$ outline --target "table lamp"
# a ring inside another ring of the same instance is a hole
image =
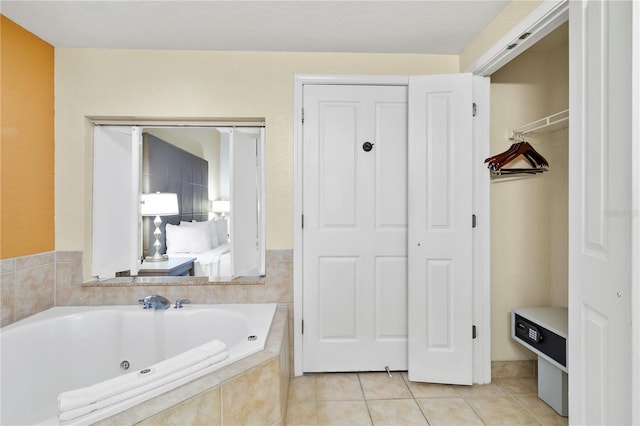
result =
[[[154,255],[146,257],[144,261],[155,262],[165,261],[169,258],[166,254],[160,255],[160,249],[161,245],[160,241],[161,231],[159,227],[162,223],[161,216],[179,215],[178,201],[176,193],[163,193],[157,192],[155,193],[141,194],[141,212],[142,216],[155,216],[154,222],[155,228],[154,234],[155,240],[153,247],[156,249]]]

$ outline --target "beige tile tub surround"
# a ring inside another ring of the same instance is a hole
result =
[[[98,423],[103,426],[110,425],[126,426],[131,425],[235,425],[243,424],[266,425],[284,424],[289,387],[288,346],[288,310],[286,305],[279,305],[264,350],[221,369],[138,405]]]
[[[90,300],[92,304],[107,305],[114,304],[118,305],[136,303],[137,299],[154,291],[172,300],[176,298],[189,298],[192,303],[293,303],[292,271],[293,257],[292,250],[266,250],[266,278],[239,278],[231,281],[210,283],[206,277],[160,277],[118,278],[97,282],[60,282],[57,305],[77,305]]]
[[[151,277],[140,279],[116,279],[98,283],[83,283],[82,266],[83,259],[81,251],[56,251],[0,261],[0,298],[1,326],[5,326],[54,306],[91,306],[136,304],[138,299],[153,293],[161,294],[170,299],[188,298],[194,303],[208,304],[215,303],[272,303],[287,304],[291,311],[293,306],[292,261],[292,250],[266,250],[266,278],[256,281],[235,280],[227,283],[209,283],[204,277],[194,277],[173,281],[169,280],[165,277]]]
[[[209,391],[206,391],[197,397],[191,398],[178,404],[172,409],[166,410],[150,418],[144,420],[137,424],[146,426],[157,425],[173,426],[196,425],[220,424],[221,408],[220,388],[219,386]],[[127,421],[125,416],[116,417],[111,424],[116,425],[120,425]]]
[[[0,326],[4,326],[55,306],[55,286],[56,256],[55,252],[46,252],[35,255],[2,260],[0,262],[0,277],[1,321]]]

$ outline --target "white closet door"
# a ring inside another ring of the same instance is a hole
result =
[[[303,234],[304,371],[381,371],[387,366],[394,370],[405,370],[407,366],[407,295],[406,291],[407,177],[407,88],[403,86],[307,85],[303,88],[305,117],[303,145],[304,225]]]
[[[587,1],[570,2],[570,89],[569,256],[569,343],[568,354],[569,386],[569,417],[573,424],[632,424],[631,410],[633,405],[631,379],[631,285],[632,185],[631,181],[632,121],[639,118],[631,115],[632,65],[632,2]]]
[[[142,142],[140,128],[133,126],[95,126],[94,131],[93,199],[92,275],[104,279],[115,277],[116,272],[129,270],[132,275],[137,275],[140,252],[140,167]]]
[[[409,134],[408,171],[409,179],[408,220],[409,224],[408,241],[408,296],[409,380],[416,381],[461,384],[472,384],[472,172],[473,168],[472,159],[472,76],[468,74],[411,77],[409,81]]]

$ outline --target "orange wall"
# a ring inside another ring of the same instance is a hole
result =
[[[54,195],[54,47],[16,24],[4,16],[0,16],[0,129],[0,259],[4,259],[55,250]]]

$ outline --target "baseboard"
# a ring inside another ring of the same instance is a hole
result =
[[[491,361],[491,374],[492,378],[503,377],[529,377],[537,375],[537,364],[536,360],[520,360],[516,361]]]

